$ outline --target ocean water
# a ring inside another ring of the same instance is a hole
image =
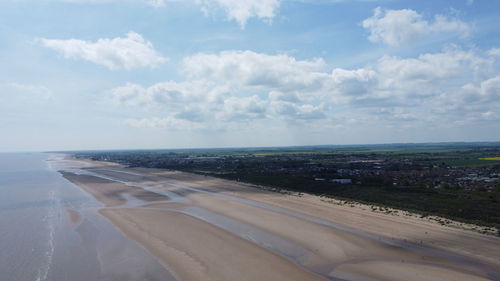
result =
[[[62,177],[55,162],[48,160],[55,155],[40,153],[1,153],[0,158],[0,281],[12,281],[107,280],[175,280],[172,276],[162,265],[140,246],[128,239],[103,217],[95,212],[101,205],[89,195]],[[81,221],[76,225],[72,225],[69,220],[67,209],[77,210],[81,215]]]

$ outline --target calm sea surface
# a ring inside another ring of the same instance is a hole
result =
[[[103,217],[94,212],[101,205],[87,194],[63,178],[57,171],[57,161],[46,161],[56,156],[42,153],[1,153],[0,158],[0,280],[5,281],[80,280],[84,281],[95,280],[175,280],[172,276],[152,257],[142,248],[119,232]],[[82,219],[77,225],[71,225],[68,216],[67,209],[72,209],[80,212]]]

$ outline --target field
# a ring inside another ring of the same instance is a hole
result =
[[[480,158],[480,160],[496,161],[500,161],[500,157],[488,157],[484,158]]]

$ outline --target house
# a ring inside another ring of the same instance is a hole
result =
[[[348,184],[352,183],[352,180],[350,179],[332,179],[329,181],[336,183],[344,184]]]

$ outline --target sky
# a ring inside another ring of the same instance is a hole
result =
[[[36,151],[59,150],[286,146],[299,145],[471,141],[500,141],[500,1],[486,0],[215,0],[1,0],[0,5],[0,151]]]

